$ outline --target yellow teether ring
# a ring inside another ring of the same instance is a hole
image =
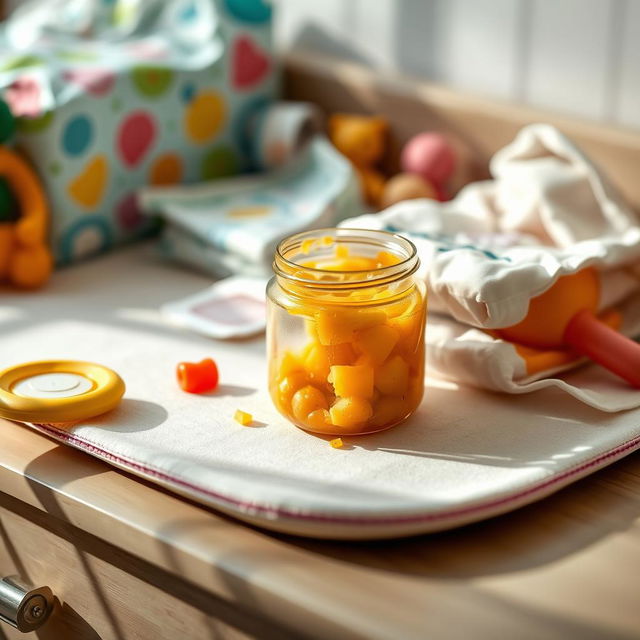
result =
[[[22,422],[37,423],[55,423],[76,422],[100,415],[116,407],[119,403],[125,391],[124,381],[112,370],[96,363],[68,360],[52,360],[31,362],[8,368],[0,372],[0,417]]]

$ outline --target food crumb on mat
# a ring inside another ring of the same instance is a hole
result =
[[[239,409],[234,413],[234,419],[239,423],[244,426],[250,425],[253,421],[253,417],[252,414],[243,411]]]
[[[342,448],[344,443],[343,442],[341,438],[336,438],[331,440],[330,439],[330,443],[331,447],[336,448]]]

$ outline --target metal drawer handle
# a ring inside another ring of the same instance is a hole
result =
[[[9,576],[0,580],[0,620],[9,624],[21,632],[26,633],[38,629],[45,623],[53,608],[53,594],[50,588],[46,586],[35,588],[22,580],[17,576]]]

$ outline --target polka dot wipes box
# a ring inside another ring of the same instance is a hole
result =
[[[50,241],[58,264],[68,263],[148,233],[151,223],[138,210],[135,193],[141,186],[196,182],[236,174],[249,167],[249,152],[243,134],[249,121],[276,96],[277,76],[271,49],[271,8],[261,0],[150,0],[144,3],[105,0],[81,3],[69,2],[25,4],[0,29],[0,89],[18,120],[17,143],[33,163],[44,182],[53,215]]]

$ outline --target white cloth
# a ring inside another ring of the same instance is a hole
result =
[[[640,393],[602,370],[596,389],[568,384],[549,375],[557,373],[557,369],[529,374],[525,362],[512,346],[480,330],[512,326],[525,317],[530,299],[548,290],[559,277],[592,265],[599,271],[602,284],[601,308],[623,305],[625,334],[640,334],[640,221],[596,168],[563,134],[549,125],[530,125],[522,130],[514,141],[495,155],[491,162],[492,180],[467,185],[453,201],[442,203],[430,200],[405,201],[379,214],[363,216],[345,221],[342,226],[394,230],[409,236],[417,245],[429,291],[428,363],[441,376],[487,388],[519,394],[550,385],[559,387],[595,407],[609,412],[640,406]],[[577,361],[560,368],[571,368]]]
[[[377,435],[345,438],[346,450],[333,449],[326,440],[296,429],[276,412],[267,393],[263,339],[219,343],[163,324],[157,310],[165,302],[204,288],[207,279],[151,260],[137,246],[54,274],[49,287],[32,295],[4,292],[0,304],[0,347],[4,366],[37,359],[72,358],[99,362],[118,370],[128,387],[121,406],[111,413],[64,430],[43,427],[47,434],[178,493],[264,527],[311,536],[361,539],[401,535],[445,529],[505,512],[538,499],[640,447],[640,410],[610,416],[585,406],[568,396],[549,389],[528,396],[510,397],[429,379],[421,409],[405,424]],[[197,361],[205,356],[217,359],[222,383],[216,394],[194,395],[181,392],[174,377],[178,361]],[[253,414],[257,425],[244,428],[231,418],[238,407]],[[569,376],[588,376],[595,366]]]

